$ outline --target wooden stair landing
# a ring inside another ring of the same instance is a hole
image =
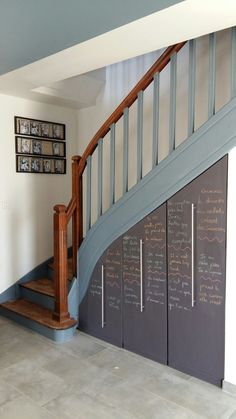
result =
[[[52,329],[59,330],[64,330],[72,327],[77,323],[74,319],[70,318],[64,322],[60,323],[52,318],[52,311],[37,304],[28,301],[23,299],[19,299],[17,300],[4,303],[0,304],[0,307],[6,309],[26,318],[34,321],[42,325]]]
[[[42,279],[32,280],[26,283],[20,284],[21,287],[46,295],[51,297],[55,297],[55,293],[54,284],[53,280],[51,280],[47,278],[40,278]]]

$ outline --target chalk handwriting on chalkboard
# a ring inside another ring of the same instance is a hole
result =
[[[198,196],[197,213],[197,231],[198,239],[204,241],[211,243],[215,242],[221,244],[219,243],[224,243],[225,237],[225,193],[223,189],[217,188],[207,188],[203,187],[200,191]]]
[[[121,260],[122,256],[119,247],[115,242],[104,254],[102,264],[100,261],[95,268],[90,285],[89,290],[90,295],[96,298],[97,296],[100,300],[102,296],[102,265],[103,263],[104,269],[104,280],[105,302],[106,308],[119,311],[121,308]]]
[[[144,230],[144,245],[145,267],[146,282],[145,283],[145,304],[155,304],[166,305],[166,220],[164,208],[162,208],[157,210],[145,219]]]
[[[123,238],[123,271],[124,293],[124,303],[127,304],[137,306],[140,304],[140,242],[138,237],[133,234],[131,235],[125,235]]]
[[[197,261],[197,271],[199,278],[198,286],[199,300],[202,304],[209,304],[217,306],[221,306],[224,302],[224,278],[225,274],[224,269],[224,258],[221,257],[225,252],[225,192],[222,188],[202,187],[198,195],[197,216],[197,246],[199,250]]]
[[[184,199],[182,200],[169,200],[168,203],[168,304],[170,310],[176,309],[181,310],[191,310],[191,294],[192,290],[191,285],[191,224],[191,201]]]
[[[110,309],[119,311],[121,308],[121,258],[122,258],[120,246],[116,242],[104,253],[104,267],[105,289],[105,296],[106,302],[105,300],[106,307]]]

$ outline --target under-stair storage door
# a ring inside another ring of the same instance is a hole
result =
[[[95,267],[86,295],[80,306],[80,329],[94,336],[107,341],[118,346],[122,346],[122,310],[121,287],[121,267],[122,239],[119,238],[107,249]]]
[[[226,212],[227,156],[226,156],[171,198],[168,202],[168,324],[168,361],[169,365],[186,373],[220,386],[224,375],[224,340],[225,300]]]
[[[166,278],[166,204],[164,204],[130,230],[123,237],[123,344],[125,348],[165,364],[167,363],[167,301]]]

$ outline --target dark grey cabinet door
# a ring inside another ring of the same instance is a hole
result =
[[[166,204],[164,204],[126,233],[123,237],[123,344],[125,348],[165,364],[167,363],[167,300],[166,277]]]
[[[80,305],[80,315],[79,326],[81,330],[94,336],[107,341],[118,346],[122,346],[122,322],[121,273],[122,239],[117,239],[105,252],[98,262],[94,270],[89,286],[88,290],[83,300]]]
[[[168,361],[169,365],[186,373],[220,386],[224,375],[224,348],[225,296],[226,224],[227,156],[218,162],[171,198],[167,203],[168,223]]]

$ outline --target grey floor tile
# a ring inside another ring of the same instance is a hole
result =
[[[101,351],[103,351],[106,347],[104,342],[104,345],[101,341],[97,341],[86,335],[77,331],[75,335],[71,341],[67,342],[62,345],[62,351],[65,353],[71,354],[78,357],[86,359],[87,358],[96,354]]]
[[[45,409],[39,406],[27,397],[22,397],[19,399],[15,400],[0,407],[0,418],[3,419],[55,419],[56,417]],[[56,419],[64,419],[63,416],[58,415]]]
[[[154,370],[158,374],[163,370],[163,366],[157,363],[154,365],[150,364],[147,360],[122,349],[107,348],[103,351],[89,358],[89,362],[93,365],[97,366],[108,371],[108,372],[112,372],[123,380],[129,380],[130,384],[135,383],[142,382],[143,378],[149,376]]]
[[[130,412],[125,411],[123,408],[117,409],[109,405],[104,402],[92,397],[89,395],[82,392],[77,394],[75,393],[69,392],[54,400],[53,400],[44,407],[55,414],[62,415],[63,419],[135,419],[135,416]]]
[[[7,403],[11,401],[21,397],[23,395],[18,391],[12,386],[8,384],[3,380],[0,379],[0,406],[2,406]]]
[[[143,388],[138,388],[134,386],[130,386],[128,382],[124,382],[113,386],[106,390],[106,392],[101,391],[99,396],[101,401],[102,400],[108,404],[112,404],[115,408],[123,408],[139,419],[153,419],[157,418],[166,419],[199,419],[203,417],[191,411],[153,394],[147,391]]]
[[[158,377],[154,374],[143,382],[143,385],[145,389],[164,398],[188,409],[204,417],[214,419],[225,419],[229,417],[233,410],[233,400],[230,402],[224,398],[218,397],[217,396],[219,392],[222,397],[222,391],[213,386],[209,385],[204,386],[199,379],[199,384],[190,380],[186,380],[173,374],[167,370]],[[209,386],[211,390],[207,387]]]
[[[63,354],[60,358],[55,361],[47,363],[44,368],[51,372],[59,377],[74,388],[80,391],[86,386],[87,386],[92,382],[98,377],[105,378],[108,374],[108,370],[100,368],[90,363],[90,361],[83,360],[76,357],[68,356],[68,354]]]
[[[31,360],[24,360],[7,368],[2,371],[1,378],[16,388],[22,393],[28,396],[33,400],[38,403],[42,405],[46,403],[60,394],[68,388],[65,382],[57,376],[46,370],[37,366],[35,362]]]
[[[231,415],[229,418],[230,419],[236,419],[236,409]]]

